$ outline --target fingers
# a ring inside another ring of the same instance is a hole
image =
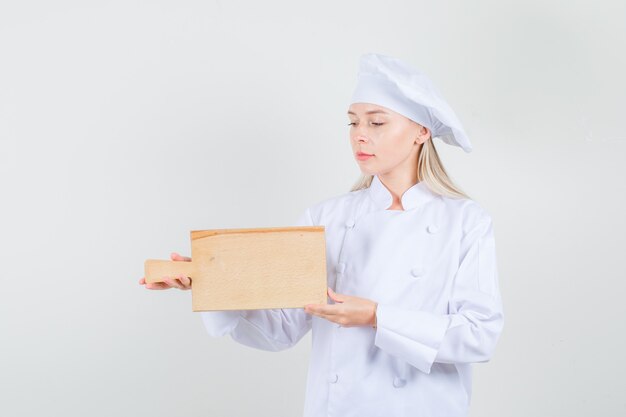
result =
[[[164,278],[163,281],[166,284],[170,287],[173,288],[177,288],[182,289],[182,285],[174,278]]]
[[[182,275],[175,277],[163,277],[163,282],[149,283],[145,283],[145,277],[143,277],[139,280],[139,284],[145,285],[145,289],[156,290],[163,290],[173,288],[177,288],[183,290],[187,290],[191,289],[192,281],[190,277],[186,277]]]
[[[152,290],[165,290],[171,288],[168,283],[158,282],[156,283],[150,283],[146,284],[146,288]]]
[[[164,282],[171,286],[173,288],[177,288],[181,290],[187,290],[191,289],[191,278],[183,276],[184,275],[177,275],[179,276],[164,279]]]
[[[190,277],[181,276],[179,279],[181,283],[185,288],[186,289],[190,289],[191,287],[191,283],[192,281]]]
[[[344,318],[345,317],[338,315],[334,314],[314,313],[310,313],[312,314],[319,317],[334,323],[339,324],[343,324]]]
[[[162,290],[172,288],[177,288],[181,290],[187,290],[191,289],[192,281],[190,277],[187,277],[181,274],[177,276],[171,277],[163,277],[162,282],[152,283],[146,283],[144,276],[139,280],[139,284],[144,285],[146,289],[157,290]],[[180,261],[191,262],[193,258],[182,256],[176,252],[172,252],[170,256],[172,261]]]
[[[176,276],[172,281],[176,287],[182,290],[187,290],[191,289],[191,278],[185,276],[181,274],[181,275]]]
[[[175,252],[172,252],[170,256],[173,261],[182,261],[191,262],[192,259],[189,257],[185,257]]]
[[[340,309],[333,305],[321,305],[305,305],[305,312],[323,317],[325,318],[342,314],[343,310]]]
[[[170,288],[168,284],[160,282],[154,283],[147,283],[144,276],[139,280],[139,284],[144,285],[146,289],[155,290],[162,290]]]

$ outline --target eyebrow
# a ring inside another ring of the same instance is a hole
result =
[[[370,110],[372,111],[368,111],[364,114],[373,114],[377,113],[390,114],[382,110]],[[356,115],[354,112],[350,111],[346,112],[349,114]]]

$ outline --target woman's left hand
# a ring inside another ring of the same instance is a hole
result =
[[[363,298],[335,293],[329,286],[328,291],[329,296],[336,304],[307,304],[304,308],[305,312],[320,317],[339,324],[344,327],[363,326],[373,326],[375,322],[375,313],[377,305],[374,301]]]

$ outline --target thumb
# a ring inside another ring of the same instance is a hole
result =
[[[336,302],[344,302],[345,300],[344,296],[333,291],[332,288],[328,287],[328,293],[331,299]]]

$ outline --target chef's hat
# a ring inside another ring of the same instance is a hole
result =
[[[430,129],[432,138],[438,137],[447,144],[459,146],[466,152],[471,152],[472,147],[459,119],[432,82],[426,75],[398,59],[393,57],[372,53],[361,55],[357,84],[350,103],[370,103],[382,106],[394,111]]]

